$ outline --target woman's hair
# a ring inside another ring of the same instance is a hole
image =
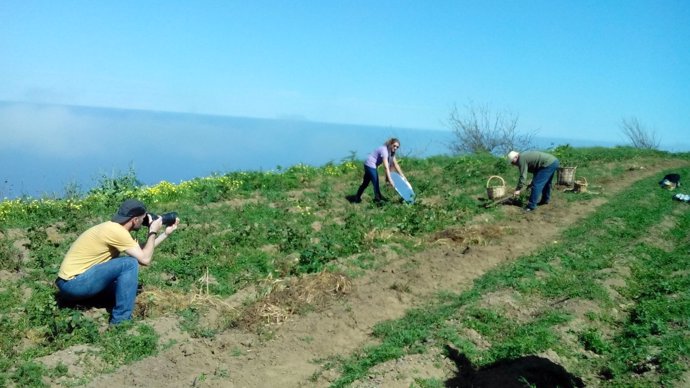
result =
[[[395,155],[395,152],[397,151],[391,151],[391,147],[394,143],[398,143],[400,146],[400,142],[399,139],[393,137],[386,141],[384,144],[390,152],[391,156]]]

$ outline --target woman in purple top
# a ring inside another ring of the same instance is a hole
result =
[[[371,182],[372,182],[375,196],[374,199],[376,203],[388,200],[382,196],[380,190],[377,167],[382,164],[384,165],[386,177],[386,182],[393,186],[394,184],[390,175],[391,168],[395,169],[406,181],[406,179],[395,157],[396,152],[400,146],[400,141],[396,138],[391,138],[382,145],[374,150],[368,157],[364,163],[364,174],[362,183],[359,188],[356,195],[348,196],[347,199],[353,203],[360,203],[362,194]]]

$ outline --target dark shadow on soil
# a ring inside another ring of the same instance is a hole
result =
[[[492,388],[496,387],[507,388],[522,388],[527,387],[548,388],[557,387],[564,388],[585,387],[583,381],[578,377],[571,374],[563,367],[547,359],[536,356],[527,356],[516,359],[499,361],[493,364],[476,369],[466,357],[455,349],[446,345],[446,351],[449,358],[455,362],[459,374],[445,382],[445,387],[452,388]]]
[[[521,207],[524,205],[522,200],[518,197],[519,198],[513,197],[504,197],[497,199],[492,199],[485,197],[480,197],[476,199],[478,199],[479,203],[479,207],[485,208],[489,208],[497,206],[514,206]]]
[[[84,311],[95,309],[105,309],[110,314],[114,305],[114,296],[103,293],[86,299],[74,300],[65,299],[58,291],[55,295],[55,299],[59,308],[67,308],[75,310]]]
[[[76,310],[84,311],[92,309],[105,309],[109,314],[111,313],[115,303],[114,293],[110,290],[107,290],[92,297],[76,300],[65,299],[58,290],[55,294],[55,298],[58,308],[68,308]],[[139,283],[137,290],[137,295],[143,291],[143,286]]]

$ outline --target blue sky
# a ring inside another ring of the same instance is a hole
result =
[[[310,1],[56,1],[6,0],[0,2],[0,100],[267,118],[296,118],[316,121],[429,129],[447,129],[446,120],[454,104],[462,107],[472,102],[519,115],[519,128],[546,136],[623,142],[620,126],[622,118],[634,116],[668,146],[690,142],[690,1],[441,1],[316,0]]]

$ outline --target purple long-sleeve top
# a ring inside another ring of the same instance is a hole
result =
[[[364,163],[365,166],[373,168],[376,168],[383,162],[384,158],[389,158],[389,152],[387,146],[383,145],[375,149],[368,157]]]

